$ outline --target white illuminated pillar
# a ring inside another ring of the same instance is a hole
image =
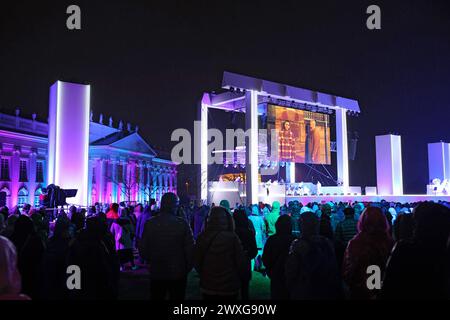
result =
[[[200,180],[201,200],[207,202],[208,196],[208,152],[207,154],[208,146],[208,105],[201,103],[200,128],[200,151],[201,167]]]
[[[337,171],[338,181],[342,182],[344,194],[348,191],[349,184],[349,177],[348,154],[348,146],[347,129],[347,125],[346,110],[340,108],[336,110],[336,137],[337,167]]]
[[[429,176],[429,180],[431,181],[436,178],[440,179],[441,181],[445,179],[450,179],[450,144],[442,142],[436,143],[428,143],[428,156]]]
[[[76,197],[68,198],[67,202],[73,204],[86,206],[88,203],[88,163],[89,141],[90,85],[87,85],[58,81],[50,87],[49,117],[48,178],[48,184],[54,184],[64,189],[78,189]]]
[[[258,159],[258,95],[256,91],[248,90],[245,95],[245,101],[246,113],[245,117],[246,125],[246,130],[250,130],[250,134],[248,139],[246,139],[246,203],[249,205],[258,203],[258,167],[259,169]]]
[[[377,180],[377,189],[378,195],[403,195],[402,162],[401,137],[397,135],[383,135],[381,136],[376,136],[376,158]]]
[[[286,165],[286,182],[289,183],[295,183],[295,162],[287,162]]]

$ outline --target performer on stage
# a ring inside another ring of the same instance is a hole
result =
[[[320,130],[321,129],[316,126],[316,121],[311,119],[310,123],[309,146],[309,151],[311,162],[312,163],[320,163],[320,142],[321,134]]]
[[[281,161],[294,162],[295,154],[295,143],[292,131],[291,132],[290,122],[287,120],[282,123],[281,130],[279,133],[279,160]]]

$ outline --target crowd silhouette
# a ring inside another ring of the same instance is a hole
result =
[[[273,300],[326,299],[450,299],[450,206],[448,202],[391,203],[387,202],[319,203],[303,204],[295,200],[283,205],[276,201],[270,205],[262,203],[248,206],[236,204],[233,208],[225,199],[218,206],[192,202],[181,203],[174,193],[165,193],[159,205],[96,204],[88,209],[71,207],[67,210],[59,209],[34,208],[28,205],[10,210],[6,207],[0,208],[0,300],[118,299],[119,295],[119,280],[123,271],[131,272],[144,265],[148,268],[150,298],[156,300],[185,300],[188,277],[191,272],[198,273],[198,287],[203,300],[252,300],[250,284],[256,271],[270,279],[270,293]],[[82,271],[81,290],[70,290],[67,286],[67,266],[77,265]],[[369,269],[374,266],[380,271],[381,287],[375,288],[368,285]]]

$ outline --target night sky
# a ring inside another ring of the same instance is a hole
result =
[[[0,108],[13,111],[18,106],[26,116],[36,112],[41,119],[47,118],[49,86],[58,79],[89,82],[92,86],[91,105],[96,118],[103,112],[106,120],[111,114],[116,124],[119,119],[139,125],[141,134],[153,145],[170,148],[170,133],[177,128],[192,128],[201,92],[218,89],[225,70],[339,95],[359,100],[362,115],[349,121],[349,130],[358,131],[360,136],[356,159],[350,165],[350,185],[364,186],[376,185],[375,156],[375,134],[395,133],[402,134],[405,193],[424,193],[428,178],[427,142],[450,141],[450,6],[444,1],[262,1],[221,1],[216,5],[211,1],[70,1],[17,1],[0,5]],[[82,14],[82,31],[69,31],[66,27],[66,7],[71,4],[80,5]],[[382,30],[371,31],[366,28],[366,7],[377,3],[382,9]]]

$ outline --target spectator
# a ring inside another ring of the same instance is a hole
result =
[[[0,235],[0,300],[26,300],[30,299],[27,296],[20,294],[21,286],[21,277],[19,271],[17,267],[17,256],[16,249],[14,245],[11,241],[4,237]]]
[[[149,263],[150,277],[150,290],[152,299],[160,300],[165,298],[167,294],[171,300],[184,300],[186,287],[187,275],[192,268],[193,236],[190,228],[184,219],[175,216],[178,205],[178,200],[176,195],[172,193],[165,193],[161,200],[161,209],[159,215],[151,219],[145,224],[143,236],[141,244],[141,256]]]
[[[38,299],[39,283],[39,270],[44,251],[44,245],[40,237],[36,234],[33,223],[29,217],[25,215],[21,215],[15,223],[14,231],[11,236],[11,240],[14,244],[18,253],[18,266],[22,279],[22,288],[21,292],[29,296],[33,299]]]
[[[43,299],[58,300],[67,299],[68,295],[66,282],[67,278],[67,266],[66,259],[69,251],[69,247],[74,235],[72,231],[71,224],[67,217],[61,216],[56,222],[53,234],[53,236],[49,239],[47,248],[43,257],[43,262],[41,270],[42,277],[41,286],[41,295]]]
[[[119,208],[119,204],[115,203],[112,203],[109,210],[106,214],[107,219],[110,220],[114,220],[119,218],[118,210]]]
[[[235,225],[235,231],[242,244],[245,256],[246,256],[247,271],[244,277],[241,282],[241,300],[249,300],[249,283],[251,279],[252,270],[251,267],[251,262],[256,256],[258,252],[257,245],[255,237],[255,231],[253,226],[250,222],[244,209],[239,209],[234,211],[233,217]]]
[[[199,236],[195,247],[194,256],[194,262],[195,268],[200,275],[200,285],[201,291],[205,300],[232,300],[236,299],[241,288],[242,281],[245,279],[248,271],[245,253],[238,237],[234,231],[234,224],[231,215],[222,207],[212,207],[205,230]]]
[[[289,292],[289,297],[294,300],[303,299],[336,299],[340,298],[342,293],[339,274],[333,246],[330,240],[318,234],[320,222],[318,217],[313,212],[303,212],[300,219],[301,237],[292,243],[289,255],[286,262],[286,281]]]
[[[133,238],[135,233],[134,228],[129,217],[128,218],[128,213],[126,208],[122,208],[121,211],[120,218],[114,220],[111,226],[110,231],[115,241],[115,248],[118,254],[121,267],[121,271],[125,271],[125,265],[130,262],[132,270],[136,270],[137,268],[134,262],[133,247]]]
[[[278,201],[274,201],[272,205],[272,209],[265,217],[267,225],[267,232],[268,236],[274,235],[276,232],[275,224],[280,215],[280,204]]]
[[[106,235],[105,237],[106,225],[97,217],[92,217],[86,220],[86,227],[76,238],[74,242],[70,245],[67,261],[67,265],[75,265],[79,266],[83,273],[81,280],[81,286],[82,290],[71,290],[69,294],[69,298],[87,300],[98,299],[102,300],[107,299],[116,299],[118,294],[119,265],[117,253]]]
[[[271,280],[270,289],[271,295],[271,299],[278,300],[284,300],[289,298],[289,294],[286,283],[285,272],[285,264],[288,256],[290,245],[295,238],[292,234],[292,222],[290,217],[286,215],[279,217],[276,223],[276,234],[269,237],[264,248],[262,259],[266,268],[267,274]]]
[[[143,236],[144,228],[147,221],[152,217],[151,210],[150,206],[146,206],[142,214],[139,214],[139,217],[137,218],[135,236],[135,245],[137,249],[139,249],[141,240]]]
[[[386,262],[392,247],[393,241],[389,233],[389,225],[387,220],[380,208],[372,207],[368,207],[361,215],[357,225],[358,232],[356,236],[349,242],[344,255],[343,265],[342,267],[344,280],[348,287],[350,299],[372,299],[376,297],[377,290],[370,290],[367,286],[367,267],[373,265],[378,266],[383,274]]]
[[[255,231],[255,237],[257,249],[258,250],[256,258],[252,262],[252,270],[254,270],[253,265],[255,265],[257,271],[262,269],[262,263],[261,258],[265,240],[265,223],[263,218],[260,214],[258,206],[252,205],[252,210],[250,214],[249,219],[252,223]]]
[[[450,255],[448,243],[450,232],[450,210],[440,204],[425,202],[416,207],[413,214],[415,225],[414,235],[411,240],[400,240],[396,245],[392,253],[387,266],[380,297],[386,299],[450,299]]]

